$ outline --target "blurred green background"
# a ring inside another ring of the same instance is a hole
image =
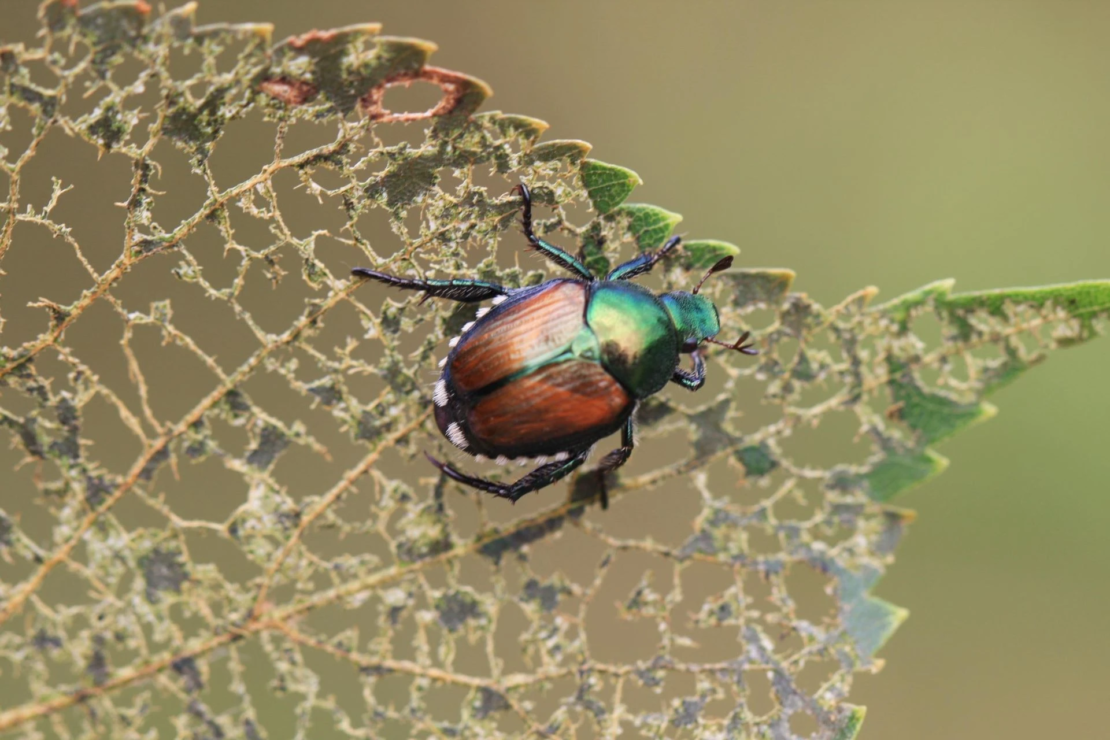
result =
[[[645,182],[633,198],[683,213],[682,232],[740,244],[743,265],[793,267],[798,288],[829,305],[862,286],[879,285],[885,299],[945,276],[966,290],[1110,277],[1110,3],[1102,2],[730,2],[355,2],[341,0],[240,0],[201,3],[197,21],[271,21],[276,37],[359,22],[382,21],[387,33],[432,39],[442,48],[432,62],[478,76],[494,87],[493,107],[545,119],[552,137],[588,139],[596,157],[638,170]],[[960,435],[939,449],[952,463],[948,472],[898,501],[921,514],[877,594],[911,610],[911,618],[882,652],[888,664],[879,675],[860,677],[852,701],[870,706],[862,739],[1092,737],[1110,689],[1110,635],[1103,623],[1110,606],[1110,514],[1108,441],[1110,340],[1052,355],[1048,363],[994,397],[1000,416]],[[31,0],[1,0],[3,39],[27,39],[37,27]]]

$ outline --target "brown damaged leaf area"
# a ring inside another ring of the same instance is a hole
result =
[[[333,41],[336,37],[338,32],[334,30],[328,31],[323,31],[315,29],[297,36],[292,37],[286,42],[290,46],[297,49],[304,49],[311,43],[320,42],[327,43]]]
[[[362,110],[371,120],[383,122],[413,122],[446,116],[456,113],[470,91],[482,85],[469,76],[443,69],[432,67],[425,67],[417,72],[401,74],[372,89],[360,101]],[[408,86],[417,81],[422,81],[437,85],[443,93],[442,99],[433,107],[423,112],[394,113],[382,107],[384,95],[389,86],[398,85]]]
[[[315,86],[307,82],[282,77],[280,78],[263,80],[259,85],[260,90],[288,106],[299,106],[314,98],[318,94]]]
[[[475,87],[476,81],[468,76],[440,68],[426,67],[416,72],[400,73],[386,80],[373,88],[359,100],[360,111],[371,120],[384,123],[422,121],[450,115],[456,112],[466,93]],[[423,112],[395,113],[383,108],[385,93],[389,87],[397,85],[408,87],[414,82],[426,82],[437,85],[444,95],[436,105]],[[259,85],[259,89],[285,105],[298,106],[312,101],[318,94],[317,88],[310,82],[281,77],[263,80]],[[318,38],[328,39],[328,34],[317,33]]]

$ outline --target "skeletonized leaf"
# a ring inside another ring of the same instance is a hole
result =
[[[639,405],[639,434],[666,442],[643,446],[609,482],[610,512],[597,511],[598,479],[590,468],[513,506],[458,486],[425,463],[422,453],[449,454],[434,422],[437,364],[480,307],[420,298],[349,277],[353,264],[417,279],[477,279],[517,289],[561,274],[552,264],[520,257],[518,182],[533,189],[537,230],[599,272],[667,241],[681,217],[658,206],[625,203],[641,179],[633,170],[589,159],[587,142],[542,138],[548,126],[534,117],[479,110],[491,90],[477,78],[431,65],[432,42],[381,35],[378,24],[312,31],[274,43],[270,24],[195,25],[196,3],[162,13],[144,2],[46,1],[41,39],[0,44],[0,124],[31,143],[65,134],[123,168],[104,168],[94,196],[111,195],[126,243],[88,238],[80,220],[104,205],[35,144],[4,156],[7,221],[0,220],[0,258],[34,231],[64,245],[72,274],[85,276],[79,295],[46,283],[42,294],[0,347],[0,433],[26,464],[4,475],[0,543],[0,663],[17,665],[0,712],[0,730],[104,736],[149,735],[171,725],[189,736],[564,736],[568,734],[786,738],[795,714],[809,714],[822,738],[856,738],[866,710],[847,702],[855,673],[869,670],[907,612],[872,595],[913,516],[890,500],[948,465],[934,447],[995,413],[986,397],[1059,349],[1093,338],[1110,313],[1110,280],[960,295],[944,280],[873,307],[874,287],[826,307],[793,289],[792,270],[736,267],[704,285],[720,312],[723,342],[753,328],[758,357],[706,346],[711,391],[664,390]],[[689,289],[710,265],[740,250],[725,241],[698,239],[657,270],[667,290]],[[433,86],[441,95],[429,110],[389,110],[386,90],[415,82]],[[800,429],[826,433],[840,460],[830,465],[791,438]],[[232,177],[217,156],[264,141],[264,156]],[[458,466],[501,481],[524,473],[456,456]],[[27,262],[10,262],[0,280],[37,281]],[[649,500],[668,502],[664,517],[628,516]],[[771,710],[754,694],[755,676],[770,677]],[[597,625],[622,619],[618,646]]]

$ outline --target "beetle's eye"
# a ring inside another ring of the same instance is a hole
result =
[[[686,340],[683,345],[681,351],[685,353],[689,353],[695,351],[699,346],[702,340]]]

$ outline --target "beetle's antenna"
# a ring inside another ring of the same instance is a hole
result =
[[[702,286],[710,276],[718,272],[728,269],[732,265],[733,259],[732,255],[723,258],[713,265],[697,285],[692,292],[693,294],[697,294]]]
[[[751,343],[746,343],[750,336],[751,331],[745,331],[735,342],[731,344],[710,338],[703,339],[703,341],[728,348],[729,349],[736,350],[748,355],[758,355],[758,352]]]

